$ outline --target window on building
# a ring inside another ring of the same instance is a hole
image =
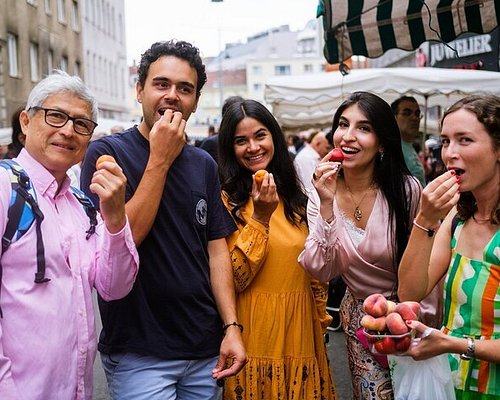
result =
[[[74,75],[82,77],[81,76],[81,69],[80,62],[76,61],[74,67]]]
[[[53,54],[53,50],[49,50],[47,60],[48,73],[50,74],[54,68],[53,59],[54,58]]]
[[[13,77],[19,77],[18,62],[18,55],[17,40],[17,36],[11,33],[7,33],[7,45],[9,61],[9,75]]]
[[[60,65],[60,69],[63,71],[68,72],[68,60],[67,56],[63,56],[61,59]]]
[[[275,75],[289,75],[291,74],[290,69],[290,65],[276,65],[275,68]]]
[[[111,34],[113,38],[116,38],[116,30],[115,9],[116,8],[112,7],[111,12]]]
[[[52,9],[51,0],[45,0],[44,2],[45,6],[45,10],[46,14],[50,15],[51,13],[52,15]]]
[[[65,5],[65,0],[58,0],[58,21],[62,23],[64,23],[66,22]]]
[[[74,31],[78,31],[79,29],[79,21],[78,2],[74,0],[72,2],[72,9],[71,16],[72,28]]]
[[[262,84],[258,83],[254,83],[256,84],[253,84],[253,90],[256,91],[261,91],[262,89]]]
[[[39,79],[39,60],[38,45],[35,43],[31,42],[30,45],[29,49],[30,53],[30,63],[31,81],[36,83]]]
[[[304,67],[304,73],[312,73],[313,71],[313,65],[311,64],[305,64]]]
[[[261,75],[262,73],[262,66],[253,66],[252,69],[253,74],[256,75]]]

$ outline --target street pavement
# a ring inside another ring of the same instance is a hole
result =
[[[327,348],[331,366],[338,393],[337,400],[352,400],[350,373],[347,362],[345,341],[343,332],[335,332],[329,331],[329,343],[327,343]],[[100,358],[98,354],[94,367],[94,400],[109,400],[104,374],[100,362]]]

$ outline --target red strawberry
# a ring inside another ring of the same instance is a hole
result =
[[[338,148],[334,148],[331,154],[330,159],[329,161],[336,162],[342,162],[344,159],[344,155],[342,151]]]

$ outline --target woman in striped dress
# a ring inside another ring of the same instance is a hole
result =
[[[500,399],[500,98],[495,96],[469,96],[454,104],[445,114],[442,121],[441,138],[443,146],[442,157],[448,171],[429,184],[422,193],[421,208],[415,220],[410,239],[399,269],[399,296],[401,300],[420,300],[445,275],[444,304],[444,322],[441,331],[427,329],[425,325],[411,320],[407,323],[423,335],[419,344],[411,347],[408,353],[418,360],[448,352],[457,399]],[[439,227],[439,221],[443,218],[443,223]]]

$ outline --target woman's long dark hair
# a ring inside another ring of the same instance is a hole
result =
[[[273,115],[263,105],[256,101],[243,99],[234,101],[227,105],[224,111],[219,131],[218,145],[219,163],[219,172],[222,190],[226,192],[231,203],[235,205],[231,213],[237,221],[243,222],[239,216],[239,210],[249,200],[252,187],[252,173],[237,162],[234,147],[234,135],[238,124],[246,117],[252,118],[263,124],[271,132],[274,148],[274,155],[266,170],[273,174],[278,194],[284,205],[285,216],[290,223],[297,225],[306,221],[306,215],[307,197],[304,193],[299,182],[292,160],[289,154],[284,136],[279,125]]]
[[[338,127],[340,118],[345,109],[356,104],[371,124],[383,150],[383,157],[376,157],[374,172],[374,181],[379,187],[387,201],[389,212],[389,243],[396,243],[393,248],[394,260],[394,267],[396,271],[408,242],[409,236],[412,226],[411,216],[412,198],[413,192],[410,187],[410,173],[405,163],[401,145],[400,131],[389,104],[379,97],[369,92],[354,92],[338,108],[333,118],[332,131],[335,132]],[[390,229],[395,221],[395,233]]]
[[[460,109],[464,109],[474,114],[479,122],[484,126],[488,134],[491,136],[495,151],[500,148],[500,97],[492,95],[471,95],[460,100],[455,103],[445,112],[441,121],[441,127],[445,118],[450,114]],[[457,205],[458,218],[464,221],[472,217],[477,209],[476,200],[471,192],[462,192]],[[498,197],[496,208],[492,210],[491,219],[491,224],[500,224],[500,196]]]

